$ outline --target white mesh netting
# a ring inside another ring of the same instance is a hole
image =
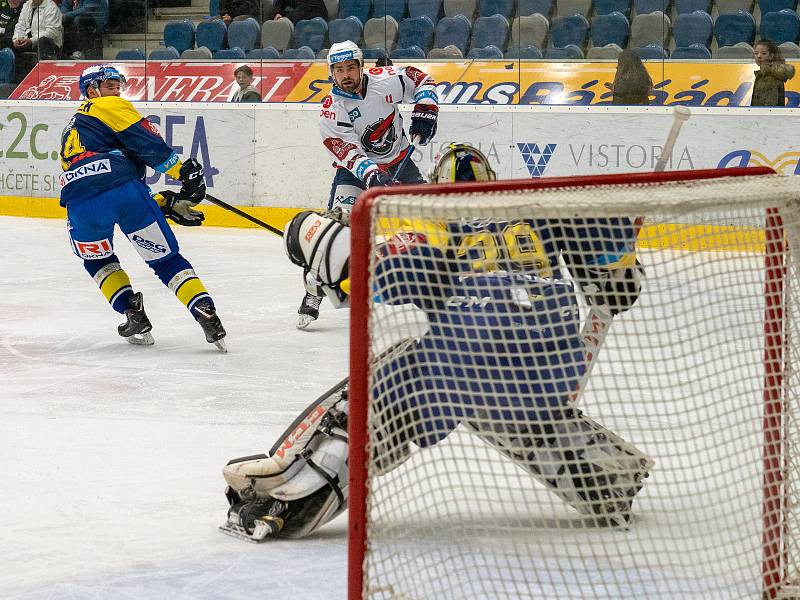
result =
[[[378,246],[399,231],[423,233],[380,245],[370,265],[369,370],[369,469],[363,597],[379,599],[645,598],[682,599],[793,597],[798,583],[797,465],[796,318],[797,266],[791,248],[796,247],[800,190],[798,179],[759,176],[661,184],[429,196],[384,196],[374,204],[371,234]],[[765,301],[777,304],[769,352],[784,352],[778,366],[783,378],[766,413],[779,414],[769,424],[777,442],[766,450],[774,455],[768,531],[764,527]],[[589,310],[575,278],[594,296],[636,301],[612,320],[580,394],[575,395],[587,362],[581,327]],[[634,217],[645,214],[635,253],[645,270],[640,293],[596,278],[606,262],[622,261],[630,269]],[[775,233],[777,269],[765,268],[765,238]],[[776,209],[779,218],[765,228],[766,209]]]

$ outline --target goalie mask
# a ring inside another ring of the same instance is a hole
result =
[[[496,174],[491,167],[487,158],[481,151],[469,144],[455,144],[450,144],[438,160],[430,177],[431,183],[448,183],[466,181],[491,181],[496,179]]]

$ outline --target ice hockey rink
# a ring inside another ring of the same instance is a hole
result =
[[[111,310],[70,249],[64,221],[0,217],[0,234],[5,242],[0,254],[0,472],[0,597],[24,600],[106,598],[241,599],[290,597],[312,600],[343,600],[346,596],[346,516],[342,516],[305,540],[250,544],[222,535],[216,528],[224,520],[227,506],[221,469],[230,458],[267,451],[300,410],[346,374],[348,362],[348,312],[324,304],[320,319],[306,331],[295,330],[295,313],[303,293],[300,271],[285,258],[280,238],[260,229],[175,228],[184,252],[212,294],[227,332],[228,355],[217,352],[178,302],[117,233],[117,254],[145,300],[156,343],[152,348],[128,345],[115,333],[120,317]],[[699,513],[689,506],[692,491],[684,480],[677,485],[687,495],[672,516],[658,510],[671,500],[666,491],[650,493],[641,503],[643,531],[622,532],[642,554],[627,567],[632,587],[609,587],[611,597],[636,597],[637,585],[649,586],[661,598],[758,597],[759,507],[726,495],[722,480],[710,479],[704,489]],[[678,435],[723,459],[732,440],[715,440],[688,414],[682,434],[668,428],[655,409],[648,448],[661,466],[691,460],[671,452]],[[686,533],[681,517],[699,522],[719,512],[722,503],[732,516],[715,539],[701,525],[687,554],[652,577],[646,566],[655,530],[667,543]],[[692,593],[699,579],[684,579],[693,560],[705,560],[716,553],[704,540],[725,540],[738,546],[743,536],[751,545],[734,550],[743,562],[707,574],[713,594]],[[758,452],[757,430],[747,430],[746,422],[757,422],[757,407],[731,418],[731,427],[744,427],[738,441]],[[549,563],[567,572],[573,547],[576,559],[586,553],[568,531],[563,548]],[[546,526],[549,519],[574,519],[564,507],[534,523],[540,535],[562,535]],[[598,584],[604,574],[583,570],[575,586]],[[715,285],[703,278],[690,280],[693,288]],[[599,549],[609,537],[607,532],[594,532]],[[709,294],[709,311],[719,310],[718,298]],[[759,494],[756,472],[747,494]],[[677,298],[664,296],[666,310],[673,310]],[[564,589],[554,584],[552,597],[565,597]],[[703,315],[694,315],[694,327],[704,328]],[[724,337],[725,332],[707,329],[706,335]],[[760,351],[756,341],[741,354]],[[736,295],[747,296],[748,290],[734,287]],[[653,390],[655,403],[664,390]]]

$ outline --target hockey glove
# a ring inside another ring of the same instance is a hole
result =
[[[612,316],[629,310],[638,299],[641,287],[641,280],[644,275],[644,269],[637,259],[635,265],[629,268],[609,269],[578,269],[576,273],[586,300],[589,305],[602,305],[607,307]]]
[[[416,135],[419,138],[418,145],[423,146],[427,145],[435,135],[437,126],[438,110],[438,106],[430,104],[416,104],[411,115],[411,125],[409,131],[410,136],[413,140]]]
[[[397,181],[393,179],[390,175],[380,169],[376,169],[368,175],[365,181],[367,188],[370,188],[378,186],[389,186],[398,183]]]
[[[194,203],[181,198],[176,192],[165,190],[157,193],[154,197],[165,217],[170,219],[179,225],[188,226],[200,226],[205,218],[203,212],[193,209]]]
[[[179,194],[182,200],[188,201],[191,205],[195,205],[202,201],[205,197],[206,189],[202,165],[195,159],[191,158],[182,164],[179,173],[179,180],[183,183]]]

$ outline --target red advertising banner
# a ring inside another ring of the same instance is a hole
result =
[[[228,102],[238,88],[233,72],[239,64],[226,62],[161,62],[134,62],[114,63],[126,77],[129,86],[123,96],[129,100],[217,102]],[[11,95],[10,99],[77,100],[81,98],[78,86],[79,75],[90,63],[60,61],[54,62],[42,61],[26,77]],[[260,90],[263,102],[283,102],[308,69],[311,63],[289,61],[264,63],[254,61],[250,65],[254,73],[253,85]]]

